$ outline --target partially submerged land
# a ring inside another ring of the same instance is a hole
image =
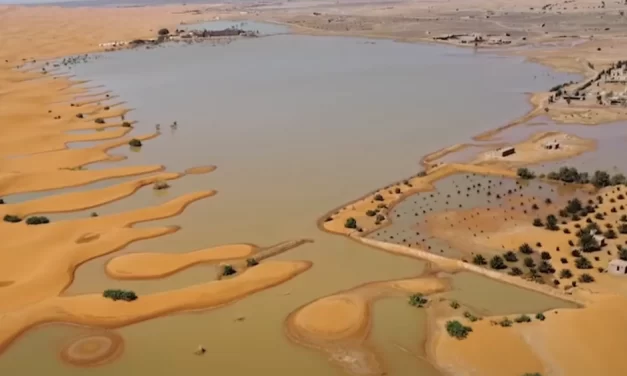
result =
[[[495,6],[481,2],[411,3],[335,7],[327,4],[291,8],[289,4],[248,7],[150,7],[138,9],[77,9],[0,7],[0,19],[5,37],[0,42],[1,121],[5,128],[0,155],[1,232],[5,240],[0,267],[0,350],[30,327],[49,322],[66,322],[110,329],[178,311],[219,307],[290,279],[312,267],[308,261],[262,261],[267,257],[307,242],[302,239],[263,249],[247,244],[226,245],[179,254],[136,253],[115,258],[106,266],[110,277],[122,279],[154,279],[177,273],[197,263],[223,263],[220,279],[171,291],[137,296],[131,291],[114,290],[101,294],[63,296],[76,268],[88,260],[117,251],[132,242],[178,231],[176,227],[136,228],[132,224],[178,215],[191,202],[215,195],[215,191],[191,193],[158,206],[111,215],[50,223],[42,214],[84,210],[126,197],[147,185],[184,178],[182,173],[164,172],[161,165],[88,170],[83,166],[100,161],[116,161],[106,151],[129,142],[138,146],[158,134],[127,137],[134,124],[125,120],[126,108],[109,103],[116,97],[106,92],[93,92],[50,67],[16,70],[25,63],[128,46],[110,41],[167,40],[178,23],[208,20],[216,16],[270,20],[291,24],[296,32],[326,35],[345,35],[454,44],[470,48],[538,47],[505,51],[584,76],[580,82],[568,83],[531,96],[532,110],[522,118],[474,138],[473,144],[457,145],[430,153],[421,160],[424,171],[371,193],[320,218],[319,228],[396,254],[428,260],[432,273],[415,279],[371,283],[315,300],[295,310],[285,321],[287,335],[292,341],[330,354],[333,362],[352,374],[382,374],[386,366],[369,338],[371,305],[381,297],[405,296],[414,307],[427,310],[429,338],[424,354],[442,373],[483,375],[562,374],[622,375],[624,367],[620,353],[627,341],[619,334],[627,330],[626,280],[611,273],[624,270],[625,198],[625,179],[590,174],[587,179],[568,170],[542,176],[518,168],[595,151],[596,141],[560,132],[539,134],[512,145],[497,139],[500,132],[543,115],[559,123],[599,124],[626,119],[624,54],[626,50],[624,4],[583,0],[552,4],[533,1]],[[439,295],[449,289],[449,275],[469,271],[581,304],[582,308],[520,313],[506,317],[486,317]],[[98,332],[72,340],[61,352],[62,359],[74,365],[93,366],[117,359],[123,349],[123,339],[110,332]],[[11,195],[85,185],[95,181],[154,173],[154,175],[93,190],[55,195],[23,202],[11,202]],[[477,143],[486,149],[468,163],[441,163],[441,158]],[[66,149],[68,142],[111,140],[86,149]],[[461,178],[453,194],[435,189],[441,181]],[[405,201],[424,198],[424,205],[398,212]],[[212,167],[187,170],[188,174],[210,172]],[[100,132],[75,134],[66,132],[92,129]],[[455,193],[461,201],[451,208]]]

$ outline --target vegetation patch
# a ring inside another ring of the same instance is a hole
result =
[[[428,299],[427,298],[423,296],[423,294],[418,293],[416,294],[412,294],[409,298],[409,304],[412,306],[416,307],[421,308],[426,304],[428,303]]]
[[[472,328],[464,325],[456,320],[446,322],[446,330],[450,336],[461,340],[467,338],[468,334],[472,332]]]
[[[48,218],[44,216],[33,216],[26,219],[26,224],[29,225],[34,225],[47,224],[50,222]]]
[[[113,289],[108,289],[103,292],[103,297],[111,299],[115,301],[121,300],[126,301],[133,301],[137,299],[138,298],[135,292],[129,290]]]
[[[19,216],[13,215],[8,214],[4,216],[3,220],[6,222],[13,223],[17,223],[22,221],[22,218],[18,217]]]

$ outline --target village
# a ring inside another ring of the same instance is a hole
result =
[[[147,47],[159,45],[166,42],[184,42],[189,43],[205,41],[211,39],[241,37],[255,37],[259,36],[259,32],[245,30],[234,26],[220,30],[194,29],[193,30],[177,29],[172,33],[167,29],[163,28],[159,30],[156,38],[142,39],[137,39],[129,41],[117,41],[102,43],[98,46],[105,48],[105,51],[112,51],[123,48],[145,46]]]
[[[627,60],[621,60],[613,64],[608,68],[597,73],[594,77],[579,83],[570,82],[555,86],[550,91],[552,94],[548,100],[549,105],[571,105],[575,100],[579,106],[588,106],[592,107],[599,106],[627,106]],[[595,69],[592,64],[588,63],[589,69]]]

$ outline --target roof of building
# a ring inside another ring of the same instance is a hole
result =
[[[620,259],[614,259],[610,261],[609,265],[616,266],[618,266],[627,267],[627,261]]]

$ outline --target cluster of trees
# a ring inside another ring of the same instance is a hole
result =
[[[556,172],[550,172],[546,177],[552,180],[558,180],[567,183],[587,184],[590,183],[599,188],[618,185],[624,185],[627,183],[627,179],[624,175],[620,173],[613,175],[611,175],[605,171],[599,170],[595,171],[591,177],[587,172],[579,172],[575,167],[562,167]]]
[[[119,300],[128,301],[133,301],[137,299],[137,295],[132,291],[128,290],[114,289],[108,289],[103,292],[103,297],[111,299],[115,301]]]
[[[48,218],[44,216],[33,216],[28,218],[27,217],[26,224],[28,225],[32,225],[47,224],[50,222]]]
[[[519,168],[517,171],[517,176],[523,179],[532,179],[536,177],[535,173],[526,168]]]
[[[446,322],[446,330],[450,336],[461,340],[467,338],[468,334],[472,332],[472,328],[464,325],[456,320]]]

